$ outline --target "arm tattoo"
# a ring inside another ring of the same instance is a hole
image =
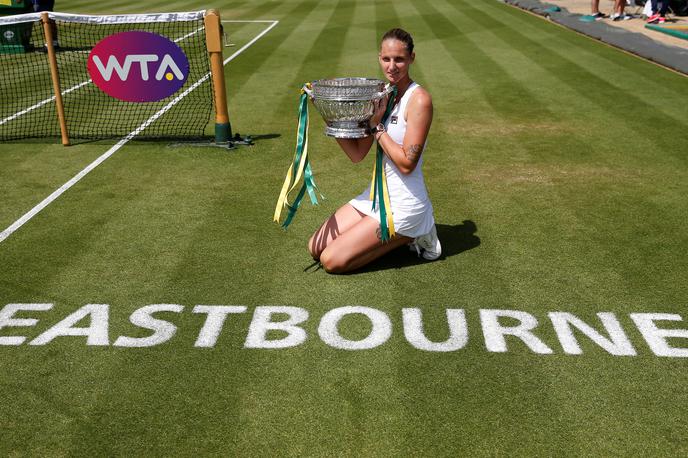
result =
[[[404,153],[407,159],[413,163],[417,163],[419,161],[422,150],[422,145],[414,144],[407,149],[403,148]]]

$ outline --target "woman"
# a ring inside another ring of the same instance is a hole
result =
[[[432,206],[427,193],[422,172],[422,155],[432,120],[433,108],[430,94],[411,79],[409,69],[415,58],[412,36],[400,29],[392,29],[383,36],[380,47],[379,64],[389,83],[397,87],[397,95],[393,109],[384,125],[380,123],[387,107],[387,99],[380,100],[376,105],[374,114],[370,121],[371,136],[358,139],[337,139],[338,144],[354,163],[359,162],[368,154],[375,140],[380,144],[385,154],[384,164],[396,234],[390,241],[382,242],[380,235],[380,222],[379,211],[372,210],[372,203],[369,197],[369,188],[360,195],[338,209],[313,235],[309,241],[309,251],[315,260],[319,260],[325,270],[330,273],[344,273],[361,267],[400,246],[408,243],[428,260],[436,260],[441,255],[441,247],[436,233]]]

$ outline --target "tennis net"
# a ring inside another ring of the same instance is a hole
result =
[[[204,22],[204,11],[199,12],[98,16],[48,13],[49,25],[45,25],[40,14],[34,13],[0,18],[0,35],[15,34],[12,46],[0,41],[0,140],[61,136],[48,53],[54,56],[69,137],[92,139],[126,136],[148,120],[155,119],[138,134],[138,138],[181,137],[202,137],[213,113],[213,88],[209,76],[210,68]],[[51,35],[54,45],[52,53],[46,37]],[[163,87],[162,94],[157,93],[156,84]],[[164,116],[155,116],[166,107]],[[151,46],[159,51],[158,55],[151,51]]]

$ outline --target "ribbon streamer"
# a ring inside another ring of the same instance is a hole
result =
[[[288,210],[286,220],[282,223],[282,227],[287,228],[292,221],[297,211],[306,192],[308,192],[309,197],[313,206],[318,204],[316,192],[317,188],[314,179],[308,156],[308,133],[309,127],[308,104],[308,97],[306,89],[310,89],[308,82],[301,91],[299,106],[299,118],[297,128],[297,142],[293,161],[288,171],[278,199],[273,218],[273,222],[279,222],[283,208],[286,207]],[[288,196],[297,186],[303,175],[303,184],[292,204],[289,204]]]
[[[307,191],[313,206],[318,204],[316,192],[317,188],[313,176],[308,156],[308,132],[309,128],[308,105],[308,99],[310,91],[310,83],[306,83],[301,91],[297,130],[297,141],[293,161],[288,171],[278,199],[273,218],[273,222],[279,222],[284,208],[288,209],[286,218],[281,227],[287,228],[292,221]],[[372,202],[372,210],[376,209],[376,202],[379,207],[380,219],[381,241],[388,241],[396,235],[393,220],[384,164],[384,151],[378,142],[371,184],[370,198]],[[393,108],[397,93],[397,87],[393,88],[381,123],[385,123]],[[297,186],[303,176],[303,183],[293,203],[289,205],[288,196]]]
[[[384,164],[384,152],[382,147],[378,141],[377,145],[376,158],[374,166],[370,189],[370,198],[372,202],[372,209],[375,210],[376,201],[379,206],[381,239],[383,242],[388,241],[396,235],[395,231],[387,182]],[[388,100],[386,110],[381,122],[384,124],[388,118],[394,106],[397,93],[397,89],[395,85]]]

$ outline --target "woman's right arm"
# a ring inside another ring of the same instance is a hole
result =
[[[355,139],[338,138],[336,139],[339,145],[351,160],[352,162],[357,163],[364,159],[370,150],[374,140],[372,135],[367,137]]]

